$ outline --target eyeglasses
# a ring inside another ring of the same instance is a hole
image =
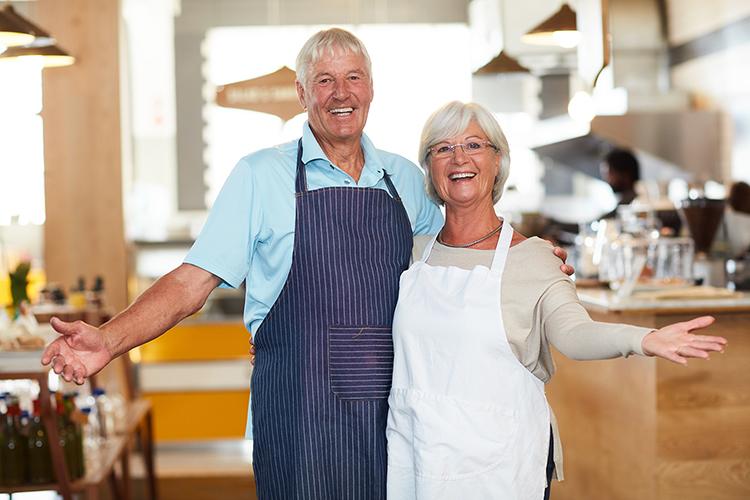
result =
[[[482,153],[489,147],[497,151],[497,148],[491,142],[486,141],[477,142],[473,141],[464,144],[442,145],[436,147],[428,148],[428,150],[432,155],[436,159],[452,157],[455,152],[455,148],[460,146],[464,154],[471,155]]]

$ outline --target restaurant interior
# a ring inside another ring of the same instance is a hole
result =
[[[52,465],[59,481],[0,485],[0,499],[143,498],[181,499],[256,498],[252,467],[252,440],[244,440],[252,366],[243,314],[244,290],[215,289],[203,309],[157,339],[122,356],[80,387],[65,382],[38,362],[44,345],[56,336],[48,322],[52,316],[100,325],[127,307],[159,277],[179,266],[203,227],[217,194],[238,160],[253,151],[299,138],[307,116],[296,95],[294,66],[298,50],[314,32],[334,25],[348,29],[363,41],[371,57],[375,93],[365,132],[379,149],[394,152],[416,163],[421,126],[433,110],[451,100],[482,102],[494,112],[509,140],[512,160],[506,191],[495,210],[524,235],[543,237],[567,250],[579,297],[593,319],[656,328],[707,313],[717,320],[707,332],[730,340],[725,352],[683,367],[650,357],[575,362],[554,351],[557,374],[545,390],[557,417],[565,453],[565,481],[552,485],[551,499],[750,499],[750,84],[750,1],[742,0],[360,0],[3,0],[0,6],[0,306],[0,388],[3,419],[12,399],[31,412],[32,400],[41,399],[42,420],[53,422],[52,395],[71,394],[80,414],[88,404],[101,434],[108,427],[109,437],[87,443],[79,476],[61,449],[51,445]],[[608,153],[626,149],[636,157],[641,172],[628,201],[607,179],[603,166]]]

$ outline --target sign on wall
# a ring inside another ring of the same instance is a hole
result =
[[[305,111],[299,103],[295,84],[296,72],[284,66],[277,71],[257,78],[228,84],[217,87],[216,104],[223,107],[243,109],[273,114],[286,121]]]

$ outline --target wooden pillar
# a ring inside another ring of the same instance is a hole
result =
[[[54,35],[61,47],[77,59],[73,66],[43,69],[43,103],[46,219],[45,228],[45,262],[48,279],[68,289],[82,276],[90,288],[96,276],[103,276],[110,305],[118,312],[127,306],[127,254],[124,230],[122,190],[122,156],[120,66],[120,0],[37,0],[38,24]]]

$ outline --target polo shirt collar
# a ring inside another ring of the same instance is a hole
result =
[[[359,179],[363,180],[369,177],[377,179],[382,178],[384,166],[383,162],[378,152],[367,135],[362,133],[361,144],[365,157],[365,163],[362,174]],[[323,160],[328,166],[333,164],[326,156],[312,132],[307,120],[303,126],[302,142],[303,148],[302,161],[306,165],[310,162],[317,160]]]

